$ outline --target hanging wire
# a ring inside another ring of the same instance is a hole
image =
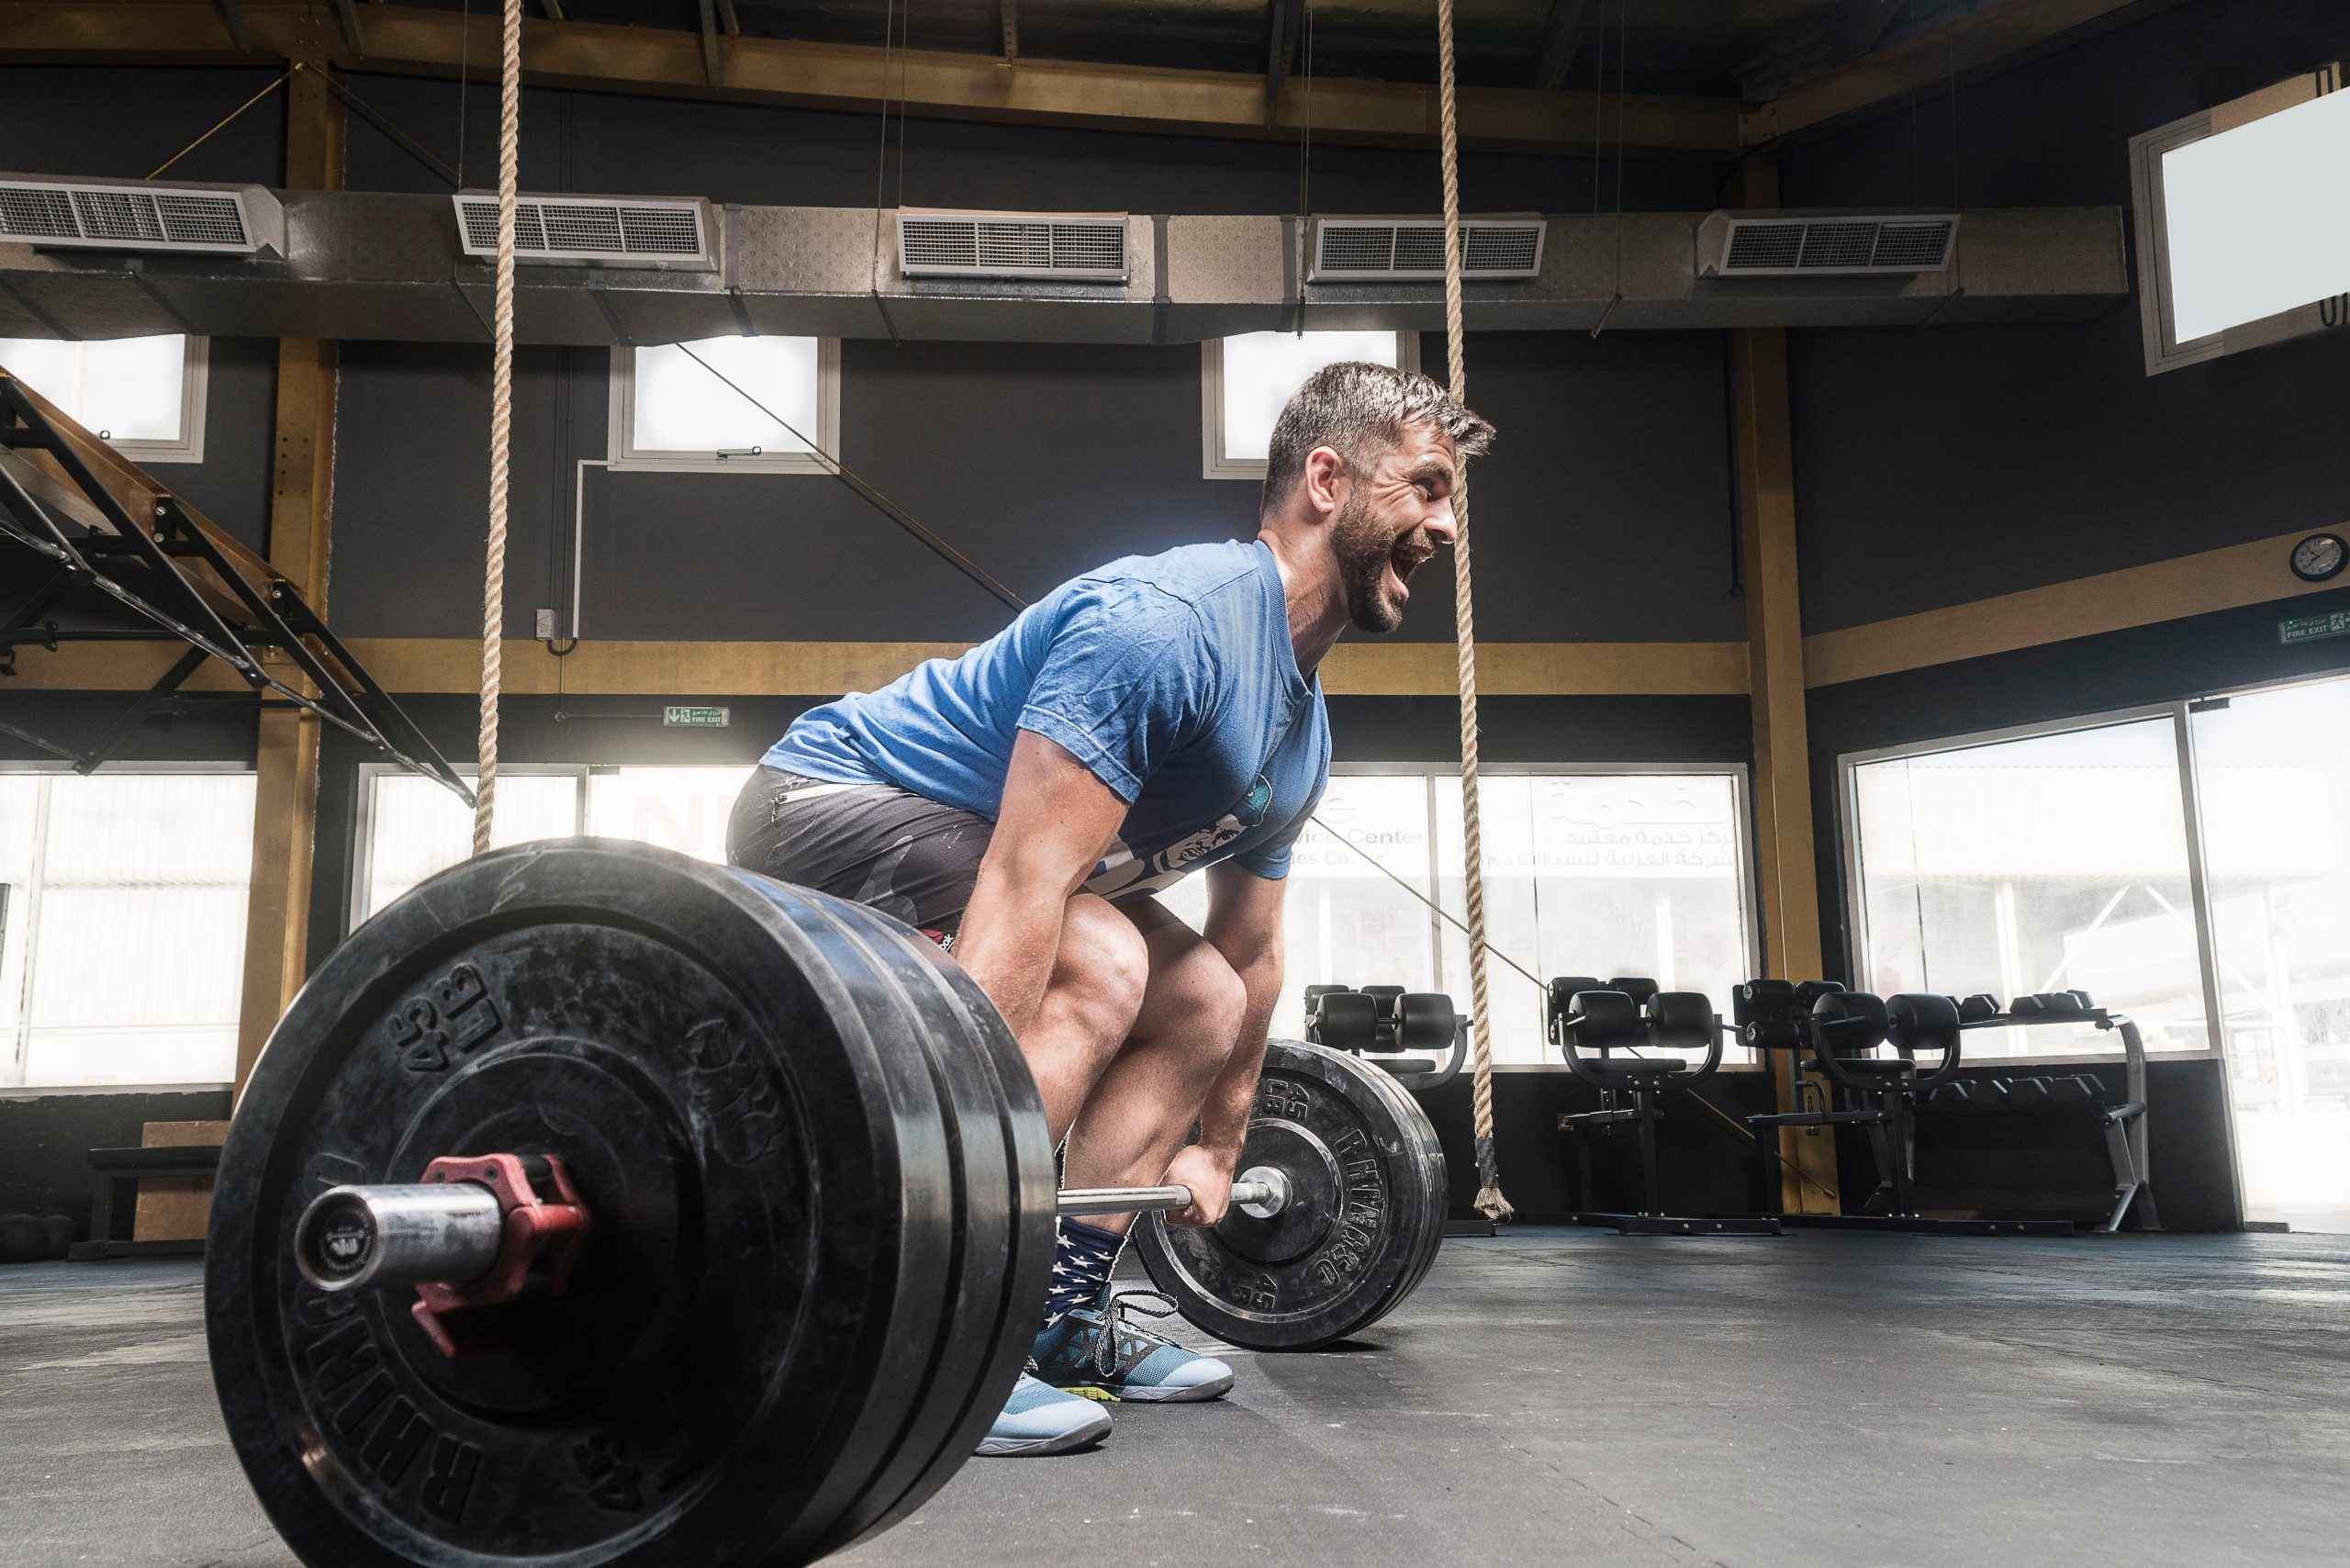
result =
[[[297,62],[251,96],[231,112],[185,145],[143,177],[149,180],[156,179],[196,148],[233,122],[263,98],[285,84],[295,72],[305,68]]]

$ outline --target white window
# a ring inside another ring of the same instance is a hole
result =
[[[588,832],[598,836],[636,839],[717,863],[725,862],[726,832],[733,803],[753,769],[748,765],[598,767],[588,779]]]
[[[1742,769],[1494,772],[1480,775],[1490,1004],[1494,1061],[1510,1066],[1561,1065],[1545,1040],[1543,981],[1558,974],[1652,977],[1663,989],[1704,991],[1726,1015],[1732,986],[1754,973],[1745,843]],[[1317,815],[1332,831],[1309,825],[1295,847],[1284,905],[1286,970],[1273,1033],[1291,1036],[1302,1027],[1304,987],[1312,983],[1388,984],[1449,992],[1463,1014],[1471,1005],[1466,935],[1379,869],[1382,868],[1465,922],[1461,787],[1457,776],[1395,772],[1334,774]],[[1207,912],[1204,878],[1192,877],[1158,896],[1169,909],[1197,926]],[[1743,1063],[1750,1053],[1731,1048],[1724,1061]]]
[[[141,464],[203,462],[208,340],[174,334],[142,338],[72,342],[0,337],[0,364],[56,407],[127,457]]]
[[[2132,138],[2131,148],[2145,362],[2149,375],[2337,326],[2350,319],[2350,208],[2337,198],[2334,177],[2350,160],[2350,95],[2327,89],[2328,70],[2298,77]]]
[[[1317,330],[1300,333],[1263,331],[1203,342],[1203,476],[1262,481],[1273,426],[1289,399],[1312,375],[1328,364],[1348,361],[1364,361],[1408,370],[1418,369],[1417,332]]]
[[[0,1085],[39,1087],[229,1082],[235,1072],[256,782],[250,771],[103,772],[90,777],[52,772],[0,774]]]
[[[472,853],[474,810],[442,784],[391,764],[362,764],[357,855],[352,889],[352,924],[354,927],[427,879],[467,858]],[[498,779],[494,847],[582,832],[580,767],[500,767]],[[455,770],[470,783],[476,776],[470,768]]]
[[[2078,989],[2138,1023],[2149,1050],[2206,1050],[2210,1045],[2176,716],[2167,710],[2125,722],[1953,746],[1951,743],[1873,760],[1847,759],[1855,988],[1874,992],[1990,993],[2004,1003],[2017,996]],[[1968,1032],[1965,1058],[2107,1056],[2121,1051],[2118,1035],[2087,1026],[2037,1025]]]
[[[751,769],[748,766],[611,767],[576,765],[509,765],[499,770],[494,846],[579,834],[642,840],[714,862],[724,860],[726,827],[733,802]],[[354,927],[426,879],[471,856],[473,812],[460,798],[434,781],[386,763],[363,765],[358,858],[352,906]]]
[[[776,336],[716,338],[681,344],[613,350],[610,406],[613,469],[811,473],[832,472],[818,453],[838,455],[839,345],[837,340]]]

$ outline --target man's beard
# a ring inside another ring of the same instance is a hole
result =
[[[1332,544],[1338,564],[1349,622],[1356,628],[1371,634],[1385,634],[1397,630],[1404,610],[1384,592],[1383,579],[1399,538],[1389,525],[1379,519],[1366,497],[1351,494],[1332,522]]]

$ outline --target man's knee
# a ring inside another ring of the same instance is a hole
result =
[[[1049,992],[1057,1005],[1069,1010],[1089,1036],[1110,1052],[1125,1040],[1139,1014],[1149,978],[1149,955],[1144,938],[1131,922],[1102,899],[1080,893],[1069,901]]]
[[[1156,975],[1137,1032],[1147,1036],[1156,1047],[1178,1049],[1210,1073],[1219,1070],[1234,1051],[1248,1003],[1247,985],[1219,950],[1204,941],[1193,939]]]

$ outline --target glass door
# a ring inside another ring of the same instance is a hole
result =
[[[2246,1219],[2287,1222],[2296,1230],[2350,1232],[2350,678],[2337,678],[2196,704],[2189,718],[2199,801],[2225,1053]]]

